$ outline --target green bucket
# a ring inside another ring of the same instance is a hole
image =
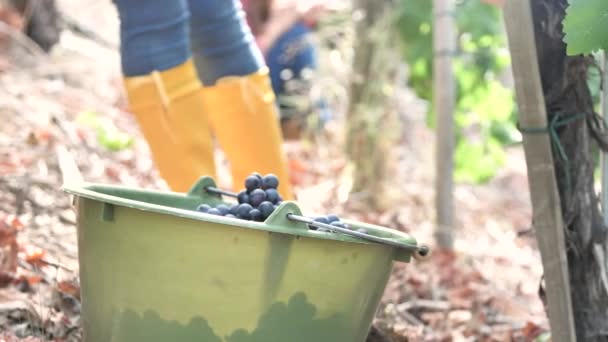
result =
[[[87,342],[190,341],[221,342],[356,342],[365,340],[391,272],[394,261],[407,262],[417,253],[413,249],[401,248],[399,244],[416,247],[416,241],[408,235],[394,230],[362,223],[348,222],[354,228],[365,228],[371,235],[393,244],[379,243],[344,234],[309,230],[307,224],[289,219],[288,215],[302,215],[295,202],[283,202],[265,222],[254,222],[200,213],[194,209],[203,202],[212,205],[223,203],[222,196],[205,190],[216,185],[212,178],[204,177],[186,194],[153,191],[89,183],[65,186],[64,190],[73,195],[77,208],[78,242],[84,336]]]

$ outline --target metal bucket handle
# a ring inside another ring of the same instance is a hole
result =
[[[321,228],[334,232],[338,232],[349,236],[359,238],[368,241],[395,247],[411,253],[416,260],[424,260],[428,258],[430,254],[430,250],[428,246],[424,245],[418,245],[384,238],[364,233],[346,228],[339,227],[315,221],[308,217],[297,215],[289,212],[285,217],[290,220],[307,224],[312,227]],[[239,196],[235,193],[220,189],[213,186],[205,186],[204,190],[209,193],[216,195],[221,195],[236,198]]]

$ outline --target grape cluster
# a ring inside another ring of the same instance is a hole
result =
[[[337,215],[332,214],[325,216],[318,216],[312,220],[321,223],[326,224],[340,228],[345,228],[353,231],[353,228],[341,221],[341,219]],[[319,228],[309,225],[309,229],[324,232],[332,232],[328,229],[324,228]],[[362,233],[367,233],[367,229],[356,229],[355,231]]]
[[[242,219],[245,220],[261,222],[267,219],[274,211],[283,200],[277,190],[279,184],[279,180],[277,176],[273,174],[268,174],[264,176],[258,173],[253,173],[246,178],[244,183],[245,189],[239,192],[237,196],[238,203],[231,206],[221,204],[213,208],[207,204],[202,204],[198,206],[197,210],[208,214]]]
[[[279,180],[277,176],[273,174],[268,174],[264,176],[256,172],[249,175],[244,182],[244,189],[237,194],[238,203],[232,205],[220,204],[214,207],[207,204],[202,204],[197,207],[197,211],[213,215],[235,218],[251,221],[263,222],[272,214],[283,200],[277,190],[279,184]],[[313,217],[313,221],[326,224],[337,227],[356,231],[362,233],[367,233],[366,229],[355,229],[345,223],[336,215],[330,214],[331,215]],[[309,229],[321,232],[333,232],[328,229],[315,227],[309,224]]]

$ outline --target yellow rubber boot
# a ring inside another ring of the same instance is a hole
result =
[[[204,87],[204,95],[210,121],[218,141],[224,151],[231,166],[234,192],[244,188],[243,183],[246,177],[253,172],[258,172],[262,174],[273,173],[279,177],[280,182],[278,190],[283,199],[292,200],[293,196],[289,180],[287,162],[283,149],[283,140],[280,129],[278,112],[275,103],[275,96],[271,86],[267,68],[263,68],[256,73],[245,76],[226,77],[219,80],[212,86]]]
[[[142,132],[149,145],[153,159],[162,177],[173,191],[186,192],[202,176],[206,175],[216,178],[215,169],[213,141],[205,110],[201,84],[192,61],[188,61],[172,69],[143,76],[129,77],[124,79],[130,110],[136,118]]]

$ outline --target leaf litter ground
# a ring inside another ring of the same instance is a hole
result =
[[[17,43],[0,56],[3,68],[0,75],[0,198],[0,341],[81,340],[78,265],[74,214],[67,195],[59,190],[62,180],[57,154],[58,147],[66,148],[87,181],[115,183],[154,189],[167,189],[150,162],[150,153],[133,119],[125,110],[125,100],[120,87],[116,52],[66,34],[59,47],[50,57],[38,56]],[[455,187],[456,244],[454,252],[435,251],[428,261],[396,265],[375,320],[376,333],[368,341],[530,341],[547,331],[547,323],[538,291],[542,270],[533,234],[529,230],[531,216],[523,155],[519,147],[508,151],[507,165],[494,180],[482,186],[460,185]],[[387,194],[391,204],[387,210],[374,212],[365,209],[355,196],[348,197],[348,167],[341,150],[339,125],[331,123],[315,143],[291,142],[286,146],[290,157],[291,181],[295,184],[299,203],[305,213],[336,213],[340,216],[394,228],[413,234],[420,241],[433,245],[433,144],[416,144],[420,141],[434,141],[433,133],[426,128],[413,99],[403,104],[403,121],[409,128],[400,145],[392,150],[391,189]],[[101,145],[95,128],[79,119],[87,112],[97,113],[133,139],[133,146],[118,152],[109,151]],[[227,164],[218,150],[221,186],[229,187]],[[116,25],[111,13],[95,17],[105,25]],[[78,12],[79,5],[71,4],[68,8]],[[412,99],[411,93],[404,93],[403,99]]]

